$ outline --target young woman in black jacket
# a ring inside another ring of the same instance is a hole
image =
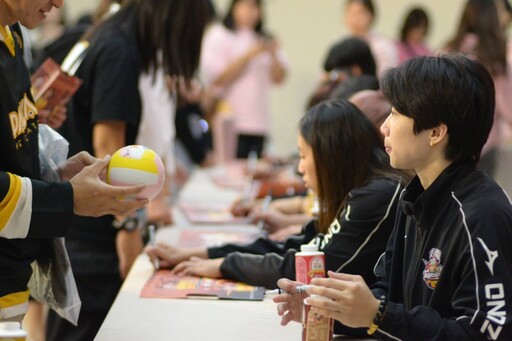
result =
[[[317,193],[319,204],[318,220],[306,225],[302,235],[289,239],[285,244],[278,244],[263,238],[249,245],[227,245],[215,248],[183,248],[167,245],[146,249],[150,257],[160,257],[162,265],[175,266],[175,273],[228,278],[275,289],[279,277],[295,278],[294,256],[301,244],[314,243],[326,254],[326,269],[361,274],[370,283],[374,283],[373,265],[384,248],[392,227],[401,186],[400,174],[392,170],[375,127],[354,105],[345,100],[323,102],[312,108],[301,120],[298,142],[301,159],[298,168],[307,186]],[[188,260],[193,256],[210,260],[200,259]]]

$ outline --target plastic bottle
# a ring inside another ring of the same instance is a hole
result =
[[[26,340],[27,334],[24,330],[21,329],[21,324],[18,322],[0,322],[0,341],[24,341]]]
[[[316,245],[304,244],[306,245],[301,245],[301,251],[295,254],[296,281],[306,284],[310,284],[311,280],[314,278],[321,278],[325,277],[325,258],[324,253],[318,250],[318,246]]]

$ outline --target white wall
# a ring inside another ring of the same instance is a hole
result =
[[[289,59],[290,65],[289,75],[285,83],[274,91],[272,106],[274,116],[272,134],[273,150],[279,154],[286,154],[296,150],[296,128],[298,120],[303,114],[306,99],[311,92],[321,69],[321,64],[329,46],[345,33],[342,21],[342,11],[345,0],[265,0],[267,27],[280,41]],[[374,0],[377,10],[376,30],[389,37],[396,37],[407,9],[419,4],[426,9],[430,15],[431,27],[429,42],[432,48],[438,48],[452,35],[460,17],[460,12],[465,1],[461,0],[446,1],[442,0]],[[72,19],[85,10],[94,8],[98,1],[66,0]],[[231,0],[214,0],[218,12],[224,12]]]
[[[71,22],[75,22],[80,16],[86,13],[92,12],[100,2],[99,0],[92,0],[88,1],[78,0],[64,0],[64,5],[66,10],[66,14]]]

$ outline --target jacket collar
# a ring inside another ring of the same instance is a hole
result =
[[[474,166],[464,163],[452,163],[444,170],[426,190],[422,186],[419,178],[416,175],[406,187],[402,196],[401,203],[404,213],[412,217],[419,229],[425,229],[431,226],[438,215],[437,213],[445,206],[448,199],[452,195],[452,191],[456,188],[458,183],[464,179],[467,174],[474,170]]]

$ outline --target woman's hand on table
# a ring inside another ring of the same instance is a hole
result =
[[[214,278],[221,278],[222,276],[220,269],[221,265],[225,258],[208,259],[204,259],[196,257],[193,257],[188,260],[180,263],[173,268],[172,273],[177,275],[190,276],[190,275],[194,276]]]
[[[291,225],[284,228],[282,228],[268,235],[268,238],[273,241],[278,242],[283,242],[291,236],[300,234],[302,231],[302,225],[298,224],[296,225]]]
[[[264,223],[264,228],[267,232],[272,233],[290,225],[290,222],[288,218],[288,215],[283,213],[278,210],[271,208],[265,211],[261,207],[257,207],[251,211],[249,216],[254,224],[262,220]]]
[[[186,248],[173,246],[165,243],[159,243],[155,246],[147,246],[145,250],[146,253],[149,257],[152,262],[157,258],[159,259],[159,264],[161,268],[170,268],[184,261],[189,260],[191,257],[208,258],[207,249],[202,247],[194,248]]]
[[[255,200],[247,200],[241,197],[235,200],[232,204],[230,208],[230,210],[233,215],[237,217],[242,217],[246,216],[256,207],[260,206],[261,204],[259,201]]]

